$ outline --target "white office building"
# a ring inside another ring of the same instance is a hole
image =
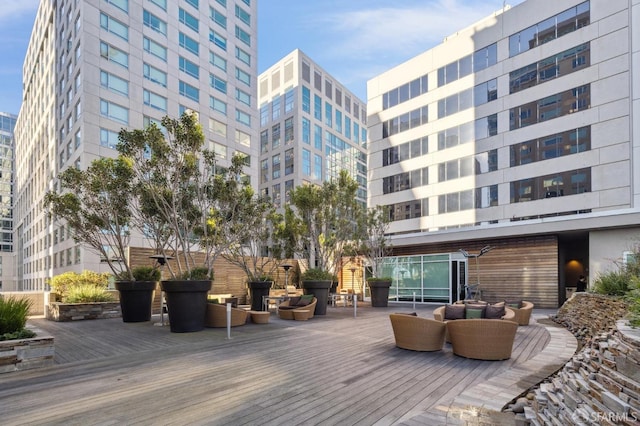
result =
[[[9,113],[0,112],[0,222],[0,290],[12,289],[14,286],[13,268],[14,264],[13,257],[13,191],[14,165],[14,129],[17,117]]]
[[[176,118],[187,109],[197,111],[210,148],[215,150],[220,166],[228,165],[234,152],[248,155],[250,164],[257,163],[257,1],[252,0],[41,0],[23,67],[23,103],[16,125],[16,160],[15,247],[17,255],[17,286],[19,290],[42,290],[47,278],[67,270],[107,271],[106,264],[95,254],[74,242],[68,229],[48,218],[43,203],[45,191],[57,188],[56,175],[68,167],[86,168],[95,158],[117,155],[115,149],[119,130],[141,128],[168,115]],[[144,246],[144,240],[139,237],[132,240],[132,246]],[[250,182],[257,188],[257,176],[253,175]]]
[[[459,298],[465,283],[479,283],[486,300],[525,299],[539,306],[557,307],[582,273],[592,280],[598,273],[615,267],[633,245],[640,243],[640,145],[640,95],[640,4],[636,1],[530,0],[500,11],[446,38],[443,43],[368,81],[368,204],[390,206],[394,251],[394,287],[391,295],[397,300],[410,300],[414,292],[420,301],[450,301]],[[490,250],[477,257],[486,245]]]
[[[341,170],[346,170],[359,182],[358,199],[366,205],[366,105],[338,81],[297,48],[259,75],[260,135],[260,156],[259,187],[262,193],[269,195],[277,207],[282,207],[288,203],[291,189],[303,184],[320,184],[338,176]]]

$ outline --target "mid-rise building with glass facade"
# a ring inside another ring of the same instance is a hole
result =
[[[86,168],[92,160],[105,156],[114,156],[119,130],[142,128],[168,115],[176,118],[187,109],[197,111],[209,147],[215,150],[219,166],[229,165],[233,153],[247,154],[250,165],[258,162],[257,75],[257,5],[255,0],[61,0],[54,2],[41,0],[23,67],[23,104],[16,125],[16,159],[15,247],[17,255],[17,282],[19,290],[42,290],[47,278],[67,270],[107,271],[106,264],[95,254],[73,241],[69,229],[48,217],[43,204],[46,191],[58,188],[57,175],[68,167]],[[145,246],[144,238],[134,236],[132,246]],[[257,175],[251,175],[251,184],[257,188]]]
[[[364,205],[366,201],[366,105],[338,81],[319,66],[297,48],[258,76],[258,91],[260,110],[260,154],[259,187],[262,193],[269,195],[278,208],[288,203],[291,189],[303,184],[320,184],[338,176],[341,170],[346,170],[359,183],[358,198]]]
[[[0,222],[0,290],[5,289],[13,288],[13,269],[13,189],[14,167],[14,129],[17,117],[9,113],[0,112]]]
[[[408,301],[415,292],[422,301],[447,301],[459,299],[464,283],[481,283],[482,295],[491,300],[514,298],[531,300],[538,306],[557,307],[582,273],[592,280],[598,273],[615,268],[615,262],[640,240],[640,140],[636,136],[640,131],[640,75],[640,5],[633,2],[602,2],[578,0],[528,0],[514,7],[504,9],[445,39],[443,43],[368,81],[368,205],[389,205],[394,255],[388,269],[394,276],[393,298]],[[486,245],[492,249],[475,258]]]

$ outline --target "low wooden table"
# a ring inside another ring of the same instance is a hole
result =
[[[270,314],[270,312],[266,311],[249,311],[251,319],[252,322],[258,324],[265,324],[269,322]]]
[[[291,312],[293,312],[294,320],[298,320],[302,321],[304,320],[308,320],[310,316],[310,310],[306,309],[295,309]]]

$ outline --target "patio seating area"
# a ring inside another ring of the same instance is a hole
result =
[[[160,318],[144,323],[124,323],[119,319],[112,319],[61,323],[32,318],[29,322],[42,335],[49,334],[55,337],[55,366],[7,374],[2,377],[0,416],[5,424],[146,424],[277,425],[288,424],[359,425],[477,424],[490,418],[492,424],[514,424],[512,415],[499,412],[503,405],[559,368],[572,356],[577,346],[574,336],[563,328],[536,321],[556,311],[534,310],[530,327],[518,327],[510,360],[487,362],[455,356],[447,343],[444,351],[426,352],[407,351],[396,347],[389,315],[398,312],[409,313],[415,310],[420,317],[432,318],[434,306],[393,305],[388,308],[371,308],[364,303],[358,306],[358,316],[354,319],[352,309],[328,307],[327,314],[308,321],[286,321],[271,313],[267,323],[234,327],[228,340],[225,328],[210,328],[194,333],[171,333],[168,327],[154,325]]]

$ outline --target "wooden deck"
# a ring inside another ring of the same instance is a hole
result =
[[[134,424],[281,425],[334,425],[457,424],[446,418],[463,395],[491,400],[495,395],[471,392],[476,387],[516,370],[525,382],[538,380],[528,366],[550,342],[551,336],[545,325],[535,324],[518,329],[512,359],[504,361],[477,361],[454,356],[448,344],[441,352],[430,353],[406,351],[395,347],[388,313],[413,311],[410,307],[397,305],[389,308],[358,307],[358,318],[353,318],[352,308],[329,307],[326,316],[306,321],[285,321],[272,314],[270,324],[249,324],[231,329],[231,339],[227,339],[226,329],[206,329],[202,332],[179,334],[170,332],[167,326],[155,326],[151,323],[122,323],[120,319],[59,323],[38,319],[30,321],[41,333],[54,335],[56,349],[55,366],[48,368],[0,375],[0,418],[3,425],[73,424],[92,425]],[[417,307],[419,316],[432,317],[433,307]],[[553,357],[544,364],[554,364]]]

